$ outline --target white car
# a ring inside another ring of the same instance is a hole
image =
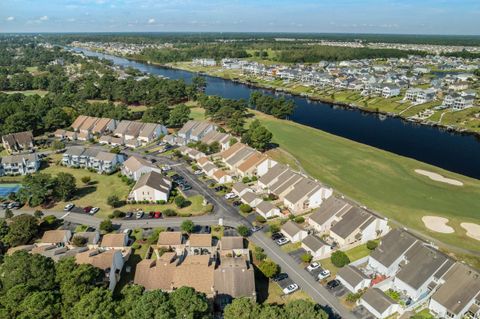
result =
[[[136,214],[136,219],[141,219],[143,217],[144,213],[143,211],[138,211]]]
[[[238,196],[234,193],[233,192],[225,194],[225,199],[233,199],[237,197]]]
[[[319,268],[320,268],[320,263],[316,262],[311,263],[308,267],[307,265],[307,270],[310,272]]]
[[[296,284],[292,284],[288,286],[283,289],[283,293],[287,295],[292,293],[299,289],[299,286]]]
[[[318,280],[322,280],[330,276],[330,274],[331,274],[329,270],[322,270],[318,275]]]
[[[99,211],[101,209],[97,207],[93,207],[90,211],[89,214],[93,215]]]
[[[64,211],[69,211],[75,207],[76,206],[72,203],[67,204],[64,208]]]
[[[168,165],[164,165],[161,170],[164,171],[170,171],[171,169],[172,168]]]
[[[193,172],[195,173],[193,174],[198,175],[200,175],[204,172],[201,170],[197,170]]]
[[[287,244],[290,240],[284,237],[277,239],[275,242],[280,246]]]

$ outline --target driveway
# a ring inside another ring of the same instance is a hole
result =
[[[289,255],[294,259],[297,264],[303,264],[303,262],[301,258],[303,255],[307,253],[303,248],[299,248],[299,249],[294,250],[288,253],[288,255]]]
[[[361,319],[375,319],[375,315],[374,317],[367,309],[362,306],[357,306],[359,307],[354,308],[352,312],[355,316],[356,318]]]

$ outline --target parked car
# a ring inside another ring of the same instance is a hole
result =
[[[307,266],[307,271],[311,272],[312,271],[317,269],[320,268],[321,265],[319,264],[321,263],[315,262],[312,263]]]
[[[164,165],[161,169],[161,170],[167,172],[165,171],[170,171],[171,169],[172,168],[168,165]]]
[[[219,192],[225,190],[226,188],[227,187],[221,185],[219,186],[218,186],[214,188],[215,192]]]
[[[290,240],[284,237],[277,239],[275,242],[280,246],[287,244]]]
[[[153,218],[155,213],[154,211],[150,211],[148,215],[150,218]]]
[[[241,205],[242,203],[243,202],[236,200],[238,201],[235,201],[231,204],[235,207],[237,207]]]
[[[282,233],[274,233],[271,235],[271,239],[276,241],[277,240],[285,237],[284,236]]]
[[[203,233],[210,234],[211,232],[211,228],[210,226],[206,226],[204,227],[203,228]]]
[[[284,280],[288,278],[288,274],[284,273],[281,273],[277,275],[272,278],[272,281],[277,282]]]
[[[10,202],[3,202],[5,203],[1,203],[0,207],[4,209],[8,207],[9,203]]]
[[[286,294],[290,294],[294,292],[299,289],[299,286],[296,284],[292,284],[288,286],[283,289],[283,293]]]
[[[89,214],[93,215],[93,214],[97,213],[100,209],[101,208],[95,207],[94,207],[90,210]]]
[[[329,270],[324,270],[326,269],[322,270],[317,276],[318,280],[322,280],[330,276],[330,274],[331,274]]]
[[[75,204],[71,203],[67,204],[64,208],[64,211],[68,211],[72,210],[75,206]]]
[[[18,202],[10,202],[7,207],[9,209],[16,209],[20,208],[20,203]]]
[[[260,226],[256,225],[252,227],[251,230],[252,233],[256,232],[262,229],[263,227],[264,226]]]
[[[88,206],[83,208],[84,213],[90,213],[90,211],[94,208],[92,206]]]
[[[231,199],[235,198],[238,196],[234,193],[233,192],[225,194],[224,198],[228,200]]]
[[[132,230],[130,229],[126,229],[122,232],[128,236],[130,236],[132,232]]]
[[[203,174],[203,171],[201,170],[198,170],[194,171],[195,176],[196,175],[199,175]]]
[[[133,213],[131,212],[127,212],[125,218],[127,218],[128,219],[133,217]]]
[[[332,289],[337,287],[341,285],[340,281],[336,279],[332,280],[327,283],[327,287],[328,289]]]
[[[138,211],[136,214],[136,219],[140,219],[144,216],[144,212],[142,211]]]
[[[155,212],[154,214],[154,218],[161,218],[162,217],[162,213],[160,212]]]

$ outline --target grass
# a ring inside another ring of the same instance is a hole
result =
[[[345,252],[349,258],[351,262],[358,260],[369,255],[370,254],[370,250],[366,247],[366,243],[353,248]],[[330,270],[331,274],[332,277],[336,275],[336,274],[339,270],[340,269],[333,265],[330,258],[326,258],[319,261],[321,264],[323,269],[324,268]]]
[[[255,112],[256,116],[274,135],[273,141],[297,159],[305,170],[313,177],[387,217],[400,222],[407,227],[417,230],[448,244],[480,252],[480,246],[478,242],[466,236],[466,232],[460,226],[461,222],[480,223],[480,200],[480,181],[444,170],[415,160],[400,156],[346,139],[312,128],[288,121],[281,120]],[[428,231],[420,219],[426,215],[442,216],[450,219],[450,224],[455,230],[455,234],[441,234]],[[439,173],[444,176],[462,181],[465,186],[457,187],[431,180],[414,172],[415,169],[423,169]]]
[[[162,211],[166,209],[172,209],[176,211],[181,216],[185,216],[189,215],[196,216],[204,214],[203,200],[203,196],[199,195],[195,195],[187,198],[192,204],[181,209],[177,208],[174,203],[168,203],[163,205],[151,204],[128,204],[120,208],[120,210],[125,211],[132,211],[136,209],[142,209],[147,212],[152,211]]]
[[[203,108],[197,107],[193,107],[189,109],[191,110],[190,117],[194,120],[205,120],[205,111]]]
[[[299,299],[312,301],[311,297],[306,293],[302,290],[299,290],[293,293],[288,295],[284,295],[282,289],[278,284],[271,282],[268,287],[268,297],[265,302],[271,304],[284,304],[295,300],[299,300]]]
[[[19,93],[23,94],[27,96],[36,95],[38,95],[42,97],[49,93],[48,91],[44,90],[27,90],[23,91],[0,91],[7,94],[12,94]]]
[[[275,148],[277,149],[272,149],[266,152],[271,158],[278,162],[283,163],[288,165],[293,169],[297,171],[301,171],[301,167],[297,164],[299,164],[295,158],[290,154],[284,150],[280,148]]]

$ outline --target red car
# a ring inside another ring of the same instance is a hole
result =
[[[162,213],[160,212],[155,212],[154,217],[155,218],[161,218],[162,217]]]
[[[89,213],[92,209],[94,207],[90,206],[88,206],[83,209],[83,210],[85,213]]]

